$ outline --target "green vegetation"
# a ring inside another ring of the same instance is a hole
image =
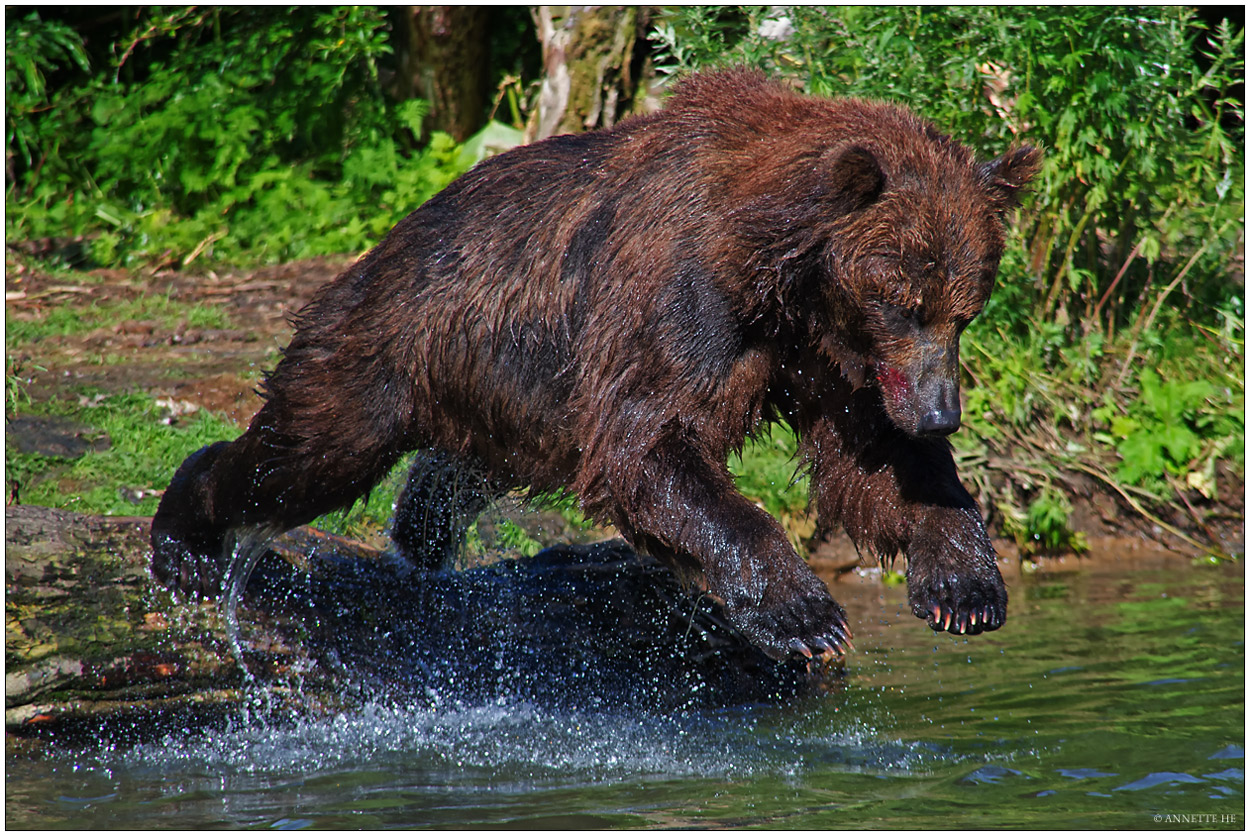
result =
[[[815,533],[815,523],[808,511],[808,481],[797,454],[798,440],[792,429],[786,424],[775,424],[755,438],[748,439],[740,455],[730,459],[730,470],[740,491],[746,496],[752,499],[781,522],[794,545],[802,551],[805,541]]]
[[[100,328],[128,321],[151,321],[161,326],[172,328],[182,324],[190,328],[223,329],[229,327],[229,317],[222,308],[203,304],[187,304],[176,302],[166,295],[144,295],[128,300],[113,301],[103,304],[92,303],[89,307],[65,307],[49,309],[44,317],[36,320],[6,319],[6,346],[11,349],[51,337],[65,337],[86,334]]]
[[[994,298],[963,339],[966,429],[954,437],[962,472],[998,527],[1028,551],[1080,549],[1069,498],[1094,484],[1167,529],[1178,508],[1200,529],[1222,488],[1244,474],[1244,112],[1236,85],[1244,83],[1244,33],[1223,24],[1208,30],[1183,7],[700,7],[671,8],[651,36],[662,73],[744,63],[818,94],[864,96],[902,101],[987,157],[1025,141],[1045,148],[1046,165],[1014,223]],[[229,8],[149,7],[136,11],[109,50],[88,51],[74,30],[29,11],[6,23],[6,240],[78,241],[88,265],[184,266],[198,259],[255,263],[362,250],[471,164],[481,143],[420,134],[424,104],[388,97],[381,83],[393,57],[384,13],[371,7]],[[151,497],[134,506],[116,496],[118,487],[160,488],[186,452],[238,430],[204,414],[165,426],[159,408],[135,395],[87,406],[25,403],[14,349],[131,319],[213,328],[227,325],[215,307],[186,308],[160,295],[7,324],[7,406],[69,414],[110,434],[114,446],[69,464],[10,454],[9,471],[24,476],[22,499],[116,513],[151,513]],[[805,478],[797,478],[793,433],[779,426],[751,443],[731,465],[743,491],[781,519],[796,541],[810,535]],[[358,536],[388,518],[401,471],[354,508],[325,522],[333,529]],[[522,84],[514,78],[507,91],[514,116]],[[576,517],[567,497],[556,505]]]
[[[420,137],[425,105],[418,100],[395,102],[383,94],[378,63],[390,53],[384,13],[376,7],[299,7],[289,10],[185,7],[146,10],[132,31],[115,44],[110,64],[89,74],[80,40],[62,23],[41,21],[37,12],[6,28],[6,80],[9,92],[6,144],[12,169],[6,196],[6,239],[85,236],[95,264],[189,263],[196,258],[264,262],[362,250],[372,245],[414,207],[440,190],[472,163],[448,136]],[[43,79],[68,61],[84,71],[80,81],[51,90]]]
[[[66,508],[82,512],[127,515],[150,515],[155,512],[159,496],[181,461],[203,445],[237,436],[240,431],[230,423],[203,410],[174,421],[167,410],[143,394],[83,397],[78,404],[55,400],[31,405],[25,412],[35,415],[68,417],[95,430],[101,438],[107,438],[107,447],[72,459],[6,450],[6,481],[20,486],[20,500],[24,503]]]

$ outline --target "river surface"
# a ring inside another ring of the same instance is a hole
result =
[[[1245,828],[1245,668],[1244,565],[1108,559],[1063,564],[1010,579],[1011,617],[999,632],[966,639],[934,634],[907,611],[905,589],[865,581],[834,586],[856,632],[844,686],[779,704],[663,715],[630,708],[556,709],[508,699],[485,705],[443,704],[427,695],[418,704],[370,703],[332,716],[300,716],[281,723],[239,718],[222,730],[179,733],[142,744],[10,746],[6,761],[6,825],[11,828],[331,828],[514,827],[533,828],[776,827],[810,829],[1130,828],[1139,829]]]

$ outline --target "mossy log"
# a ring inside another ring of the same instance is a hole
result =
[[[149,578],[148,519],[87,516],[33,505],[6,508],[6,729],[15,734],[99,734],[101,730],[142,735],[207,723],[256,704],[258,691],[269,709],[319,710],[379,697],[440,702],[515,699],[577,707],[625,705],[657,710],[771,700],[829,684],[837,673],[794,662],[776,663],[745,642],[712,601],[687,597],[668,570],[618,540],[589,546],[563,546],[462,571],[419,572],[387,553],[305,527],[276,540],[251,577],[238,616],[238,636],[233,642],[221,607],[213,601],[181,602]]]

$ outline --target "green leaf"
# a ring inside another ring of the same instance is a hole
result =
[[[1157,438],[1148,433],[1138,432],[1129,436],[1120,443],[1117,448],[1123,460],[1117,474],[1120,479],[1133,484],[1137,483],[1147,476],[1157,476],[1164,472],[1165,460]]]
[[[1172,424],[1163,427],[1158,437],[1157,442],[1167,453],[1172,462],[1177,465],[1184,465],[1188,463],[1196,451],[1198,439],[1196,435],[1185,426],[1181,424]]]

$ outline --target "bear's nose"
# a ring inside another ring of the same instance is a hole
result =
[[[931,435],[944,436],[952,433],[959,429],[961,422],[961,414],[959,410],[938,409],[928,412],[921,416],[918,428],[918,432],[923,435]]]

